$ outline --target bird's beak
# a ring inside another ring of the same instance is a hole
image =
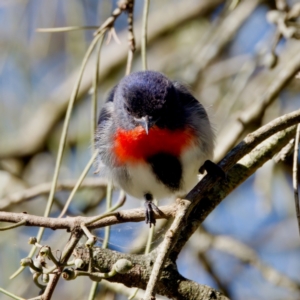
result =
[[[151,126],[149,119],[149,117],[147,116],[146,116],[139,118],[135,118],[135,121],[144,128],[145,131],[148,136],[149,130]]]
[[[149,120],[148,116],[144,116],[146,117],[142,117],[140,120],[140,125],[144,128],[147,135],[148,135],[149,131],[149,126],[150,128],[149,124]]]

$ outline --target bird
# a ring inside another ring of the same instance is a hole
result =
[[[203,106],[184,85],[177,81],[173,81],[160,72],[147,70],[134,72],[122,78],[118,84],[113,87],[109,94],[105,103],[100,112],[95,137],[95,146],[98,151],[97,166],[103,176],[105,176],[131,196],[145,201],[145,221],[150,226],[155,225],[154,210],[161,213],[158,207],[153,203],[154,199],[160,199],[170,197],[183,197],[197,184],[199,172],[203,173],[205,169],[210,174],[223,175],[223,170],[211,161],[213,157],[215,135],[207,113]]]

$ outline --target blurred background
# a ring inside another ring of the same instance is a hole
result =
[[[276,21],[269,23],[266,14],[271,10],[288,10],[299,1],[227,0],[151,0],[148,25],[148,67],[186,84],[207,109],[217,134],[215,160],[217,162],[248,133],[275,118],[300,107],[300,80],[295,78],[295,69],[300,68],[300,41],[287,34],[279,36]],[[38,28],[74,26],[100,26],[111,14],[118,1],[74,0],[26,0],[0,0],[0,210],[43,215],[53,174],[67,104],[77,78],[82,59],[93,37],[93,30],[52,33],[37,32]],[[257,300],[300,299],[300,242],[294,205],[292,182],[292,155],[289,151],[284,161],[271,160],[226,198],[211,214],[185,247],[178,260],[178,268],[182,275],[199,283],[208,285],[224,292],[230,299]],[[91,114],[92,82],[95,71],[96,54],[92,54],[86,69],[72,116],[59,179],[60,189],[56,194],[51,216],[58,216],[74,184],[90,158],[92,153]],[[28,298],[36,296],[40,290],[33,284],[28,268],[13,281],[7,278],[19,267],[20,259],[27,256],[30,249],[27,237],[36,235],[38,228],[25,227],[3,232],[0,236],[0,286],[20,296]],[[120,44],[114,39],[105,39],[100,58],[100,83],[98,89],[98,109],[100,109],[108,92],[125,74],[127,54],[127,17],[123,14],[116,20],[115,27]],[[92,167],[85,185],[76,195],[67,215],[96,215],[104,212],[106,191]],[[143,222],[112,226],[109,248],[126,252],[143,253],[146,241],[147,226]],[[61,280],[52,299],[86,299],[92,282],[86,277],[69,282]],[[134,29],[138,46],[133,61],[133,71],[142,70],[140,47],[143,1],[135,1],[134,14]],[[103,282],[99,285],[96,299],[128,299],[129,289]],[[52,247],[59,254],[68,239],[66,232],[46,230],[42,242]],[[167,221],[158,221],[153,247],[159,244],[168,225]],[[139,207],[143,205],[138,199],[128,198],[123,209]],[[297,17],[290,21],[299,29],[300,23]],[[96,235],[103,238],[104,230],[97,230]],[[115,189],[113,201],[117,200],[119,192]],[[0,299],[9,299],[1,293]],[[34,186],[36,193],[30,194]]]

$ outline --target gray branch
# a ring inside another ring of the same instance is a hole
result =
[[[152,271],[152,267],[155,261],[159,248],[156,249],[147,255],[125,254],[98,247],[94,247],[93,254],[93,267],[98,269],[102,272],[108,272],[119,259],[126,259],[131,261],[134,266],[126,275],[118,274],[111,278],[106,279],[112,282],[119,282],[128,287],[137,287],[145,290]],[[159,281],[156,287],[156,292],[171,299],[192,300],[210,300],[208,299],[224,300],[229,299],[217,291],[207,286],[199,284],[180,275],[178,271],[175,263],[168,259],[165,264]],[[76,248],[76,256],[81,258],[87,263],[89,258],[88,255],[88,251],[82,251],[81,247]]]

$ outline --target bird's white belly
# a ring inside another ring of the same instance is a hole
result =
[[[144,199],[144,195],[148,193],[152,194],[155,199],[163,199],[171,196],[176,197],[182,197],[192,189],[198,183],[198,175],[199,169],[207,158],[203,156],[198,147],[191,147],[182,153],[180,159],[182,166],[182,177],[180,187],[178,190],[172,190],[160,181],[154,174],[150,164],[143,162],[145,163],[126,164],[129,180],[118,182],[121,188],[126,192],[136,198],[140,199]]]
[[[127,185],[123,187],[126,192],[131,195],[139,199],[143,199],[145,194],[148,193],[152,194],[154,198],[159,199],[165,198],[171,195],[172,193],[168,187],[158,180],[154,174],[150,165],[146,163],[132,165],[128,164],[127,169],[130,180]]]

